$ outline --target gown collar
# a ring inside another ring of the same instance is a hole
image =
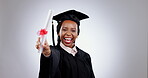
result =
[[[66,51],[74,56],[76,55],[77,51],[76,46],[75,46],[72,48],[65,46],[61,41],[60,44],[61,48],[62,48]]]

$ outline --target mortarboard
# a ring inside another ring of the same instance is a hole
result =
[[[67,20],[71,20],[77,23],[78,27],[80,24],[80,20],[82,20],[88,18],[89,18],[89,16],[81,12],[74,10],[69,10],[64,12],[63,12],[54,16],[53,15],[53,20],[56,20],[58,24],[61,24],[63,21]],[[54,38],[54,28],[52,24],[52,35],[53,45],[55,45]],[[60,29],[57,29],[58,32]],[[58,27],[59,25],[57,27],[58,28],[59,28],[61,27]]]
[[[68,10],[68,11],[61,13],[57,15],[53,16],[53,20],[55,20],[59,23],[64,21],[65,20],[70,20],[74,21],[79,25],[80,20],[87,19],[85,18],[89,18],[86,14],[79,12],[75,10]]]

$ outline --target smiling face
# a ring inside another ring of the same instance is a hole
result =
[[[66,20],[62,23],[60,31],[58,34],[59,37],[60,35],[60,39],[65,46],[72,48],[74,45],[74,43],[76,39],[78,36],[78,26],[74,21],[68,20]]]

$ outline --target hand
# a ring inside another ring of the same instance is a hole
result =
[[[44,56],[48,56],[46,57],[50,56],[51,52],[50,47],[47,41],[46,39],[44,45],[42,45],[43,47],[43,52],[42,52]],[[40,37],[39,37],[36,43],[36,49],[38,49],[39,51],[40,47],[40,43],[41,45],[40,41]]]

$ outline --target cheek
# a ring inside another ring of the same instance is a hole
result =
[[[60,38],[60,40],[64,38],[64,34],[66,33],[60,31],[58,35]]]
[[[58,36],[61,36],[61,28],[58,34]]]
[[[76,38],[78,37],[78,34],[77,33],[73,34],[75,39]]]
[[[63,28],[61,27],[59,32],[58,35],[59,36],[61,37],[63,32],[62,31],[61,29]]]

